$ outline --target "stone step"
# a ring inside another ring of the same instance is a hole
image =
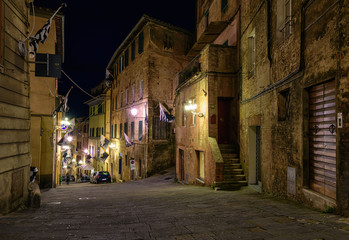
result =
[[[239,157],[237,153],[222,153],[221,151],[222,158],[225,159],[231,159],[238,158]]]
[[[244,170],[240,168],[235,168],[231,169],[224,169],[223,172],[224,176],[226,173],[227,175],[232,174],[244,174]]]
[[[245,175],[243,174],[238,175],[236,174],[231,174],[227,175],[224,175],[223,180],[224,181],[242,181],[246,180]]]
[[[238,158],[231,158],[233,159],[224,160],[224,164],[240,164],[240,159]]]
[[[224,167],[223,169],[225,170],[228,169],[241,169],[241,164],[240,163],[226,164],[225,162]]]
[[[219,182],[215,182],[214,185],[215,190],[238,190],[243,186],[247,186],[247,181],[223,181]]]

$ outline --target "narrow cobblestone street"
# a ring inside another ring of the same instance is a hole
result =
[[[157,175],[144,180],[117,184],[105,184],[93,185],[88,183],[64,185],[42,193],[42,199],[41,208],[36,210],[30,209],[0,217],[0,239],[22,240],[27,239],[165,239],[278,239],[285,240],[289,239],[332,240],[349,239],[349,220],[336,215],[322,213],[299,206],[291,202],[276,199],[258,193],[247,187],[239,191],[214,191],[205,187],[191,186],[174,183],[173,169],[161,175]]]

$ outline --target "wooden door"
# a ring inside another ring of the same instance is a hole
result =
[[[229,98],[218,98],[218,143],[221,144],[227,144],[232,143],[232,132],[233,124],[232,126],[233,121],[232,110],[232,100]]]
[[[180,149],[179,148],[180,158],[180,180],[183,181],[184,181],[184,150]]]
[[[309,105],[310,117],[309,121],[310,123],[309,129],[310,137],[309,141],[310,145],[310,187],[314,190],[318,192],[334,199],[336,198],[336,119],[335,86],[335,81],[325,83],[315,86],[310,89],[310,107]]]

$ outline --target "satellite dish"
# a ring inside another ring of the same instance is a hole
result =
[[[24,43],[25,42],[19,41],[18,46],[19,52],[22,57],[25,57],[27,54],[27,50]]]

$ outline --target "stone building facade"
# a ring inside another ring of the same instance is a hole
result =
[[[104,151],[100,145],[100,140],[101,134],[109,139],[110,139],[110,97],[111,91],[106,86],[104,80],[100,84],[91,90],[91,94],[95,97],[85,102],[89,107],[89,120],[88,124],[89,128],[88,149],[89,153],[92,158],[88,160],[85,157],[85,163],[90,165],[94,167],[94,171],[108,171],[108,162],[106,158],[102,158]],[[107,151],[109,149],[104,149]]]
[[[20,0],[9,1],[7,0],[0,0],[0,103],[0,206],[0,213],[6,213],[15,209],[25,204],[28,199],[28,186],[30,175],[30,166],[31,162],[30,149],[30,104],[29,93],[30,89],[29,70],[27,59],[21,56],[18,49],[18,42],[23,40],[27,37],[29,18],[28,19],[29,10],[24,1]]]
[[[53,181],[54,157],[55,154],[52,142],[56,130],[55,127],[57,118],[53,117],[53,113],[57,106],[56,105],[58,78],[50,77],[35,76],[35,63],[30,63],[30,106],[31,120],[30,141],[32,161],[32,166],[37,167],[39,171],[37,177],[40,188],[52,187],[54,183]],[[64,16],[60,14],[57,14],[52,22],[50,32],[44,44],[40,44],[37,53],[54,54],[60,55],[63,60],[64,50],[64,42],[63,35],[64,28],[63,24],[64,20]],[[30,21],[31,24],[35,22],[33,33],[36,33],[48,20],[54,13],[54,11],[35,7],[35,19],[31,14]]]
[[[176,172],[178,180],[191,184],[200,184],[222,188],[234,188],[246,184],[245,177],[238,158],[238,147],[239,106],[238,97],[239,83],[238,79],[239,63],[238,53],[239,47],[239,1],[226,1],[217,0],[213,1],[197,1],[197,40],[187,55],[193,59],[179,74],[176,84],[176,95],[175,99],[176,113]]]
[[[173,144],[173,124],[159,121],[159,101],[170,110],[173,108],[173,76],[180,71],[187,62],[186,54],[192,43],[192,34],[185,30],[144,15],[117,49],[109,62],[107,69],[111,72],[115,79],[112,86],[111,111],[111,137],[114,148],[111,152],[111,159],[117,180],[124,181],[147,177],[168,167],[174,165]],[[125,137],[125,133],[134,145],[126,147]]]
[[[349,168],[348,139],[349,125],[347,121],[349,116],[348,105],[349,82],[348,77],[348,1],[301,0],[284,0],[280,1],[241,1],[241,50],[240,54],[241,64],[240,78],[241,88],[240,125],[240,154],[249,184],[264,192],[292,199],[322,209],[333,207],[343,214],[349,215],[349,200],[348,196]]]

